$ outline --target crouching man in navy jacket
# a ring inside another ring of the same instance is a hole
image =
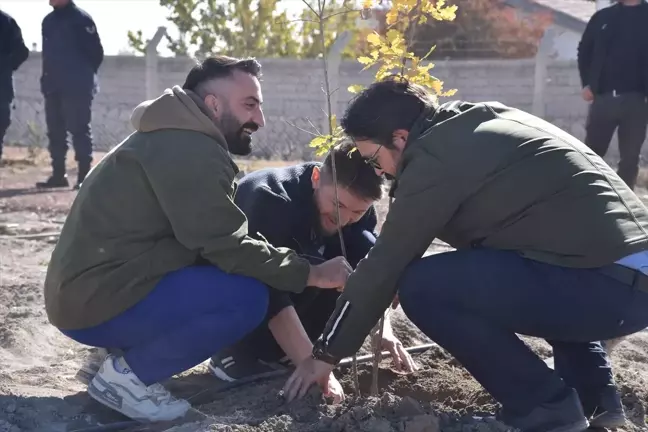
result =
[[[353,148],[349,143],[330,152],[324,163],[310,162],[288,167],[259,170],[244,176],[239,183],[234,201],[248,217],[250,235],[264,238],[275,246],[289,247],[313,262],[317,263],[342,254],[336,222],[335,190],[333,182],[332,161],[335,157],[338,187],[339,214],[348,262],[354,267],[368,252],[375,243],[377,218],[373,203],[381,198],[383,177],[378,177],[357,151],[349,153]],[[253,332],[236,345],[222,351],[211,359],[210,368],[217,377],[229,381],[272,370],[270,363],[298,363],[311,354],[313,341],[321,334],[329,316],[334,309],[339,292],[308,287],[301,294],[294,294],[270,289],[270,303],[265,321]],[[382,348],[391,351],[396,368],[412,372],[416,367],[400,341],[394,336],[387,319],[382,340]],[[320,383],[324,391],[339,401],[344,398],[341,386],[331,373],[327,382]]]

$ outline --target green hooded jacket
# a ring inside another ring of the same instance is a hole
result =
[[[375,245],[350,277],[323,334],[323,340],[329,353],[340,358],[355,353],[396,294],[398,280],[410,262],[422,256],[436,237],[458,249],[482,247],[499,250],[516,251],[527,258],[559,266],[578,268],[595,268],[611,264],[624,257],[648,249],[648,210],[634,193],[602,159],[577,139],[542,119],[499,103],[471,103],[456,101],[427,112],[412,127],[397,172],[393,203]]]
[[[166,274],[195,264],[211,264],[228,273],[250,276],[280,290],[300,292],[306,285],[310,267],[308,262],[289,249],[276,247],[248,236],[246,216],[233,202],[234,179],[238,169],[227,150],[227,144],[200,98],[175,86],[153,101],[144,102],[134,110],[131,120],[136,131],[104,157],[88,175],[72,206],[49,263],[44,290],[47,314],[52,325],[65,330],[93,327],[113,318],[142,300]],[[192,295],[188,289],[180,295]]]

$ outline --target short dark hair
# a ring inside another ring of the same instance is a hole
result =
[[[255,58],[250,58],[240,59],[222,55],[210,57],[196,64],[191,70],[187,76],[182,88],[199,94],[201,84],[214,79],[230,77],[235,70],[238,70],[252,75],[257,78],[261,78],[261,65]]]
[[[383,191],[383,177],[377,175],[374,169],[365,160],[350,141],[347,141],[334,147],[327,155],[321,169],[324,181],[328,181],[333,178],[333,159],[335,160],[337,179],[338,185],[349,189],[356,195],[365,199],[378,200],[382,197]]]
[[[388,148],[393,148],[393,132],[400,129],[409,131],[426,108],[437,108],[436,97],[421,86],[410,82],[398,76],[390,76],[382,80],[375,82],[354,97],[348,106],[341,121],[341,125],[345,133],[353,139],[366,140],[371,140]]]

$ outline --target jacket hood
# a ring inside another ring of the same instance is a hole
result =
[[[131,123],[137,132],[150,132],[167,129],[178,129],[199,132],[211,137],[227,150],[227,145],[224,137],[216,125],[215,121],[201,99],[194,93],[176,85],[170,89],[166,89],[162,95],[156,99],[143,102],[135,108],[131,116]]]

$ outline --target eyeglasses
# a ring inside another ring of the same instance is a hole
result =
[[[383,169],[377,159],[378,154],[382,146],[381,144],[376,151],[370,157],[366,158],[365,159],[365,163],[369,164],[372,168],[379,170]]]

